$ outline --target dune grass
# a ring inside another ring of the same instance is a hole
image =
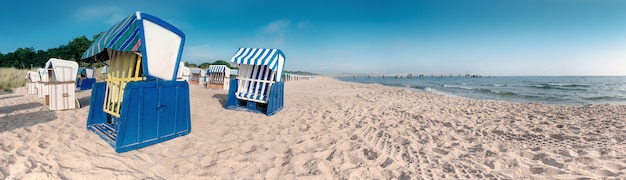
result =
[[[99,67],[101,68],[94,68],[94,77],[95,77],[97,82],[101,82],[105,81],[106,77],[106,74],[102,74],[101,71],[103,67]]]
[[[27,80],[25,77],[28,70],[26,69],[4,68],[0,68],[0,90],[7,91],[5,92],[10,92],[15,88],[20,87],[24,87]]]
[[[13,91],[14,88],[23,87],[24,87],[27,80],[25,77],[28,70],[28,69],[3,68],[2,68],[0,68],[0,90],[4,91],[9,92]],[[98,68],[94,68],[94,76],[95,77],[97,82],[101,82],[105,81],[106,77],[106,74],[102,74],[101,71],[102,67]],[[35,71],[36,73],[36,69],[32,70],[29,71]]]

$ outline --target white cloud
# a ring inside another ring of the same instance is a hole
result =
[[[287,42],[287,38],[288,33],[289,35],[291,22],[285,19],[281,19],[270,22],[270,23],[259,28],[258,29],[254,36],[252,36],[237,40],[237,43],[242,43],[250,47],[278,48],[282,46]]]
[[[312,24],[309,20],[305,21],[299,22],[294,25],[290,20],[284,19],[278,19],[258,28],[253,36],[248,37],[236,40],[236,43],[243,44],[250,47],[257,47],[276,48],[281,47],[287,43],[292,34],[294,30],[299,30],[311,28]]]
[[[312,24],[310,21],[311,20],[308,20],[300,22],[297,23],[297,27],[300,29],[307,29],[311,28]]]
[[[90,21],[88,22],[102,21],[109,25],[113,25],[129,15],[126,11],[116,6],[112,6],[102,6],[84,7],[79,9],[75,12],[75,16],[77,16],[80,21]]]
[[[263,28],[264,32],[267,33],[271,34],[276,33],[280,34],[285,32],[289,26],[290,22],[288,20],[282,19],[280,20],[276,20],[270,23]]]

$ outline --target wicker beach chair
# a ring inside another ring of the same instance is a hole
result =
[[[285,61],[285,57],[281,50],[277,49],[245,48],[240,48],[230,61],[240,67],[237,78],[231,80],[231,82],[226,107],[229,109],[244,109],[265,114],[269,116],[275,114],[283,108],[284,100],[284,84],[281,78]]]
[[[210,65],[206,72],[207,72],[207,86],[205,87],[212,89],[227,89],[229,88],[230,78],[230,74],[231,70],[225,65]]]
[[[47,81],[48,83],[48,77],[44,68],[38,68],[37,73],[38,73],[40,78],[36,85],[37,97],[40,98],[45,98],[46,95],[48,95],[48,86]]]
[[[32,71],[28,71],[26,75],[27,80],[26,85],[27,92],[30,96],[31,95],[37,94],[37,85],[40,80],[40,75],[36,72]]]
[[[190,74],[189,83],[192,84],[198,85],[202,85],[201,82],[202,82],[200,78],[202,77],[205,72],[202,69],[198,68],[189,68],[190,70]]]
[[[141,148],[189,134],[191,130],[189,91],[189,84],[180,80],[176,82],[185,39],[183,32],[170,24],[154,16],[139,12],[132,14],[103,33],[85,52],[82,57],[84,61],[103,61],[108,62],[107,76],[106,81],[94,84],[91,96],[89,114],[86,127],[108,143],[119,153]]]
[[[75,95],[75,81],[78,69],[78,65],[75,61],[71,61],[59,59],[52,58],[47,61],[44,69],[46,69],[46,76],[48,81],[43,83],[48,88],[48,93],[45,97],[45,105],[51,110],[62,110],[75,109],[80,107]]]
[[[88,90],[92,88],[93,84],[97,83],[96,82],[96,78],[94,76],[94,69],[90,67],[80,67],[78,73],[81,76],[76,79],[76,88],[79,90]]]
[[[178,65],[177,81],[184,81],[189,82],[190,78],[190,72],[191,74],[190,68],[186,67],[185,66],[183,62],[180,62],[179,67]]]

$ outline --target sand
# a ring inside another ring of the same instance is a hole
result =
[[[205,89],[199,86],[190,85],[192,124],[192,131],[189,135],[137,150],[119,154],[95,134],[86,129],[90,91],[77,92],[77,97],[83,106],[80,110],[48,111],[43,105],[43,100],[27,94],[25,88],[18,88],[12,93],[0,93],[0,179],[264,179],[531,179],[626,178],[626,106],[603,105],[569,106],[487,101],[442,96],[405,89],[372,84],[349,83],[326,78],[288,82],[285,88],[285,108],[277,114],[269,117],[261,114],[223,109],[228,91]]]

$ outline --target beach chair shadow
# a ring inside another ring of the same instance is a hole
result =
[[[80,108],[86,107],[90,105],[90,97],[88,96],[80,98],[79,97],[78,101],[80,105]]]
[[[225,108],[226,107],[226,103],[228,98],[228,94],[214,94],[213,97],[214,98],[218,100],[218,101],[222,106],[223,107]]]
[[[34,103],[35,102],[31,103],[21,104],[10,106],[0,107],[0,114],[7,113],[7,114],[13,112],[28,109],[39,107],[40,107],[44,106],[40,103]]]
[[[14,98],[18,97],[22,97],[24,95],[14,95],[12,96],[0,97],[0,100]]]
[[[6,116],[0,119],[0,133],[5,131],[9,131],[20,128],[25,127],[31,126],[42,123],[45,123],[56,119],[55,113],[52,111],[38,111],[36,112],[28,113]],[[32,118],[36,116],[38,118]],[[42,106],[41,104],[38,105]]]

